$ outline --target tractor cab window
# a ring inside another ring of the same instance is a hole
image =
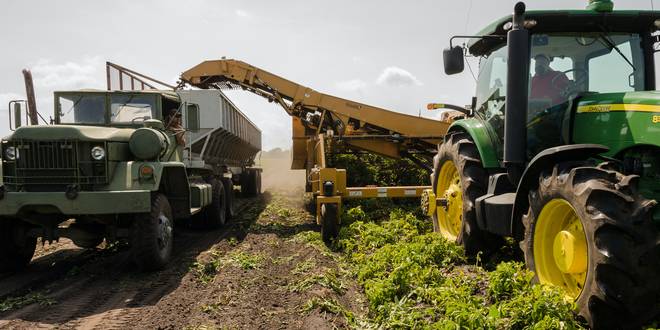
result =
[[[477,99],[476,110],[483,119],[490,124],[494,132],[500,132],[500,140],[504,126],[504,109],[506,93],[507,77],[507,47],[503,46],[480,60],[480,67],[476,95]]]
[[[528,152],[530,157],[542,150],[554,146],[570,143],[570,111],[576,98],[581,95],[599,93],[622,92],[640,90],[644,90],[644,58],[639,35],[633,34],[594,32],[568,33],[536,34],[531,36],[531,48],[528,113]]]
[[[122,94],[119,94],[110,96],[110,119],[111,123],[133,123],[137,121],[141,122],[155,117],[156,99],[154,95]]]
[[[105,124],[105,96],[101,94],[74,94],[72,95],[62,95],[57,97],[56,104],[56,116],[58,116],[60,123],[67,124]]]

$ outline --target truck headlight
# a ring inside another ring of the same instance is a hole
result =
[[[104,159],[105,157],[105,149],[99,146],[96,146],[91,149],[91,157],[95,160],[99,161]]]
[[[5,151],[5,157],[9,160],[15,160],[19,157],[18,153],[18,149],[12,146],[8,147],[7,147]]]

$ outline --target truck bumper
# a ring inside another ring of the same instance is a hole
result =
[[[151,192],[148,190],[134,190],[132,191],[113,191],[79,192],[75,199],[68,199],[63,192],[5,192],[4,198],[0,199],[0,215],[15,215],[22,211],[28,210],[47,213],[58,213],[69,215],[80,215],[93,214],[97,215],[106,214],[137,213],[149,212],[151,207]]]

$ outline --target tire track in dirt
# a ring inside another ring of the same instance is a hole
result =
[[[72,276],[62,275],[59,279],[50,277],[51,281],[40,280],[30,283],[23,283],[23,287],[28,287],[34,292],[42,292],[57,303],[48,307],[34,304],[12,311],[0,314],[0,328],[26,328],[93,329],[122,329],[131,328],[134,320],[143,310],[174,290],[178,286],[199,253],[225,238],[231,231],[221,230],[202,232],[184,228],[177,228],[177,235],[175,239],[175,254],[167,269],[153,273],[139,273],[134,270],[126,247],[116,252],[102,251],[82,260],[82,264],[77,263],[80,255],[73,255],[70,261],[74,266],[64,270],[64,275],[74,267],[79,267],[78,274]],[[240,200],[237,209],[242,209],[255,202],[251,200]],[[9,282],[20,277],[20,273],[1,280]],[[89,263],[83,262],[92,259]]]

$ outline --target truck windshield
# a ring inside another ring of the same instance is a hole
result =
[[[65,95],[57,97],[57,103],[56,105],[58,110],[59,122],[67,124],[105,124],[105,96],[100,94],[77,94],[75,95]]]
[[[133,94],[131,95],[111,95],[110,100],[110,119],[111,123],[131,123],[137,120],[144,121],[142,120],[150,119],[155,117],[154,110],[156,108],[155,103],[155,98],[151,95],[137,95]]]

